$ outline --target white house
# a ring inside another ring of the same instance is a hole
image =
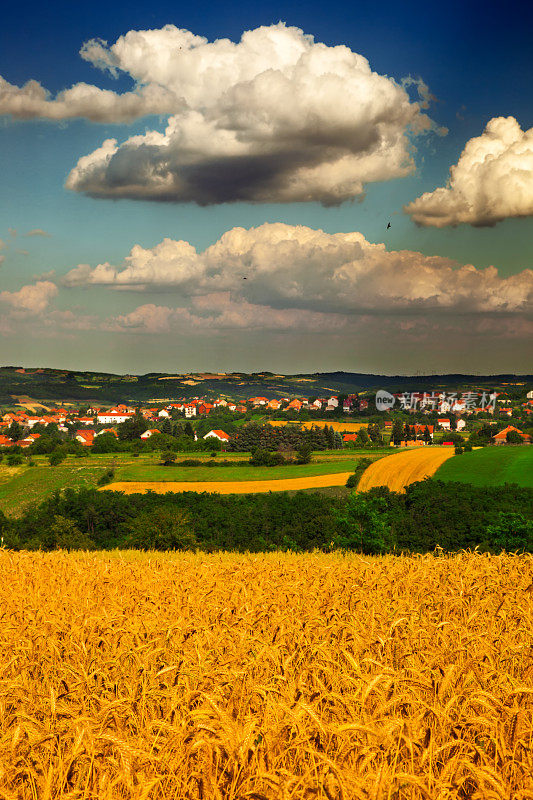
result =
[[[197,414],[197,409],[195,405],[191,404],[188,404],[184,406],[185,417],[188,418],[195,417]]]
[[[144,440],[150,439],[152,435],[160,434],[160,431],[156,429],[149,429],[140,435],[140,438]]]
[[[97,413],[97,419],[98,423],[103,424],[118,424],[122,423],[126,421],[134,416],[134,412],[122,412],[111,411],[107,412]]]
[[[442,429],[445,430],[450,430],[451,428],[450,423],[450,419],[448,418],[439,418],[437,421],[438,426]]]
[[[165,409],[159,410],[158,417],[163,418],[170,418],[170,413]]]
[[[203,437],[204,439],[211,438],[216,438],[222,442],[227,442],[231,439],[228,434],[221,430],[211,430]]]
[[[463,431],[466,426],[466,421],[460,418],[458,419],[457,420],[457,431]]]
[[[532,390],[528,392],[526,396],[528,400],[533,400],[533,390]]]

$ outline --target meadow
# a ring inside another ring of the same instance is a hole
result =
[[[51,467],[46,456],[33,456],[34,466],[8,467],[4,462],[0,464],[0,511],[12,516],[20,516],[29,505],[40,502],[54,492],[66,488],[76,489],[94,487],[105,470],[114,467],[116,481],[162,482],[167,481],[194,482],[215,481],[228,482],[278,480],[288,478],[294,479],[354,471],[355,460],[361,457],[379,458],[385,451],[367,451],[361,450],[326,451],[314,453],[312,463],[308,465],[280,467],[249,467],[245,465],[233,467],[158,467],[159,452],[144,453],[135,459],[131,453],[89,454],[81,458],[70,456],[58,466]],[[244,453],[217,454],[216,459],[246,462],[251,455]],[[211,460],[210,453],[177,453],[177,460],[194,458],[203,461]]]
[[[152,800],[350,800],[510,799],[533,798],[533,641],[533,556],[475,554],[367,557],[312,553],[230,554],[106,553],[37,553],[0,551],[2,625],[0,629],[0,796],[7,798],[80,798]]]
[[[529,445],[517,446],[496,446],[484,448],[463,454],[459,457],[449,460],[440,467],[435,474],[435,478],[445,481],[457,481],[465,483],[470,483],[476,486],[494,486],[512,483],[525,487],[533,487],[533,447]]]

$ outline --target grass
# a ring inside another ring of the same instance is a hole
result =
[[[525,487],[533,487],[533,446],[529,445],[518,446],[495,446],[483,448],[454,457],[442,465],[435,474],[435,478],[445,481],[454,481],[470,483],[476,486],[494,486],[512,483]]]
[[[183,482],[200,481],[218,482],[223,481],[249,481],[278,480],[353,471],[356,462],[353,458],[335,461],[326,461],[304,465],[294,465],[274,467],[256,467],[250,466],[219,468],[215,467],[167,467],[155,465],[126,465],[116,469],[116,481],[154,481],[158,482],[175,481]]]
[[[0,796],[7,798],[130,798],[138,800],[240,800],[245,798],[415,800],[466,798],[530,798],[533,793],[533,701],[529,644],[533,621],[531,594],[532,556],[462,554],[452,557],[363,557],[335,554],[180,554],[116,552],[107,554],[0,553],[2,701],[0,719]]]
[[[200,467],[196,468],[162,467],[157,466],[158,452],[144,453],[135,459],[131,453],[103,454],[90,454],[82,458],[68,457],[60,466],[50,467],[46,456],[33,456],[36,466],[7,467],[4,463],[0,463],[0,510],[10,516],[19,517],[30,504],[41,502],[53,492],[66,488],[83,488],[94,487],[105,470],[114,464],[116,471],[116,481],[233,481],[283,479],[351,471],[357,458],[363,456],[378,458],[384,453],[380,451],[349,450],[345,451],[321,451],[313,455],[313,463],[307,467],[253,468],[248,467],[222,468]],[[251,455],[247,453],[218,453],[215,460],[228,460],[247,461]],[[211,457],[209,453],[179,453],[178,460],[191,458],[208,461]]]

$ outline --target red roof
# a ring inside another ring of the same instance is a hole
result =
[[[213,431],[209,432],[214,434],[221,439],[223,439],[229,441],[230,438],[228,434],[221,430],[211,430]]]

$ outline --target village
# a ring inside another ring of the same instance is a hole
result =
[[[518,401],[509,399],[506,392],[493,393],[486,398],[481,390],[462,393],[399,393],[395,395],[395,406],[389,413],[378,414],[368,393],[319,397],[271,398],[259,396],[237,401],[227,397],[206,397],[182,398],[172,402],[142,405],[121,403],[107,408],[67,403],[57,408],[43,407],[46,413],[38,414],[28,408],[11,409],[2,414],[0,426],[0,448],[29,448],[44,434],[53,430],[85,447],[92,447],[99,437],[105,434],[120,439],[121,426],[136,418],[140,423],[138,438],[145,442],[153,437],[173,435],[172,422],[189,422],[193,439],[216,440],[224,446],[231,440],[235,424],[259,420],[276,424],[332,425],[342,433],[342,444],[349,447],[351,443],[363,445],[378,438],[380,443],[403,446],[424,446],[434,443],[436,435],[450,433],[450,439],[440,437],[439,444],[457,445],[457,434],[466,437],[475,427],[472,421],[481,418],[491,420],[492,429],[490,444],[531,443],[531,435],[522,428],[530,427],[533,410],[533,390]],[[206,432],[204,421],[211,418],[217,423]],[[365,430],[371,433],[375,426],[377,436],[369,438]]]

